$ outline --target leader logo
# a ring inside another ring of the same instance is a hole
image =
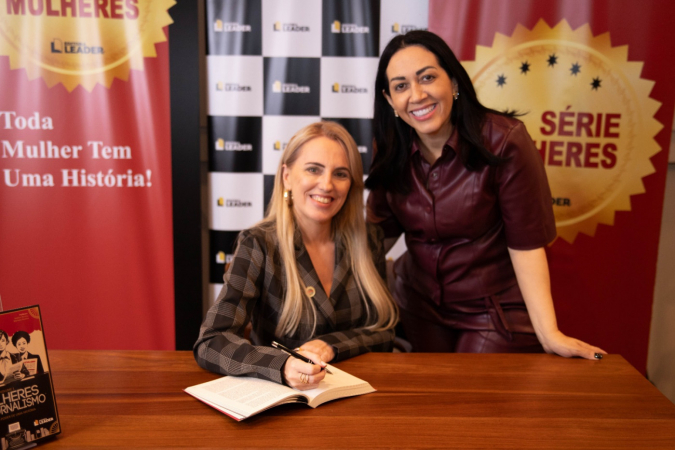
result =
[[[222,138],[216,139],[215,148],[218,151],[252,151],[253,149],[252,144],[243,144],[238,141],[224,141]]]
[[[229,264],[233,259],[234,254],[228,254],[223,251],[220,251],[216,253],[216,263],[219,264]]]
[[[282,83],[279,81],[275,81],[273,84],[272,91],[275,93],[287,93],[310,94],[310,86],[303,86],[293,83]]]
[[[252,202],[244,201],[238,200],[240,199],[225,199],[223,203],[223,199],[222,197],[218,199],[218,206],[233,207],[250,207],[252,206]]]
[[[355,34],[366,34],[370,32],[369,27],[365,26],[360,26],[356,24],[343,24],[337,20],[332,23],[331,30],[332,33]]]
[[[247,24],[242,24],[235,22],[229,22],[225,23],[219,19],[214,22],[214,32],[225,32],[223,33],[231,32],[251,32],[251,26]]]
[[[57,38],[52,40],[50,48],[52,53],[59,54],[97,54],[99,55],[104,53],[103,47],[93,46],[89,46],[84,43],[80,42],[68,42],[63,43],[60,39]]]
[[[276,140],[273,145],[273,150],[278,151],[282,151],[286,149],[287,143],[286,142],[282,143],[283,142]]]
[[[274,32],[309,32],[310,30],[309,26],[304,26],[293,23],[287,23],[275,22],[273,28]]]
[[[332,86],[332,92],[337,93],[355,94],[359,94],[368,93],[368,89],[363,87],[359,87],[352,85],[341,85],[338,83],[334,83]]]
[[[238,83],[224,83],[220,81],[216,83],[216,91],[235,92],[248,92],[252,90],[251,86],[236,84]]]
[[[417,30],[426,30],[426,28],[420,27],[413,25],[401,25],[398,23],[394,23],[391,28],[391,32],[399,34],[404,34],[410,31]]]
[[[52,417],[48,417],[50,418],[46,418],[34,421],[34,426],[37,426],[42,424],[47,423],[54,421],[54,418]]]

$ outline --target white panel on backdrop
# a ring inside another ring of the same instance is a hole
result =
[[[262,173],[233,173],[211,172],[209,176],[209,185],[210,229],[226,231],[239,231],[250,227],[263,218],[264,203],[264,185]]]
[[[277,170],[281,155],[291,137],[300,129],[310,124],[322,120],[317,116],[263,116],[262,157],[262,164],[263,174],[271,175],[275,175]]]
[[[380,43],[380,54],[392,38],[399,34],[403,34],[414,29],[428,29],[428,0],[381,0]]]
[[[263,56],[274,57],[320,57],[322,52],[322,2],[315,0],[263,0],[262,21]]]
[[[209,307],[213,305],[214,304],[217,297],[222,289],[224,284],[215,284],[211,283],[210,285],[209,306],[208,304]]]
[[[374,97],[373,93],[378,61],[378,58],[360,57],[322,57],[321,62],[321,116],[329,118],[372,118]]]
[[[263,112],[263,58],[259,56],[212,56],[207,56],[208,110],[208,114],[214,116],[261,116]]]

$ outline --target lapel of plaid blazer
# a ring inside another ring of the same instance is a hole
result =
[[[332,327],[336,326],[337,320],[334,303],[332,299],[340,299],[343,295],[347,283],[349,278],[349,261],[343,247],[338,240],[335,246],[335,263],[331,291],[329,295],[326,294],[311,261],[311,259],[301,239],[296,234],[296,259],[300,276],[307,287],[311,286],[315,288],[316,293],[312,299],[317,307],[327,319]]]

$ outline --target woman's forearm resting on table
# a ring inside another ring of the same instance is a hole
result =
[[[565,357],[578,356],[589,359],[594,359],[596,353],[606,353],[601,349],[564,335],[558,328],[551,292],[549,270],[545,251],[543,247],[531,250],[517,250],[509,248],[509,252],[519,286],[536,334],[545,351],[549,353],[555,353]]]

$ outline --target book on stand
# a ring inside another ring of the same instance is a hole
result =
[[[43,439],[52,437],[61,432],[44,335],[39,306],[31,306],[0,313],[0,450],[10,450],[37,443]]]
[[[247,377],[226,376],[215,380],[186,388],[185,392],[217,410],[239,421],[279,405],[291,403],[303,403],[314,408],[326,402],[342,398],[370,393],[375,391],[369,383],[332,366],[329,366],[332,374],[327,374],[316,389],[301,391],[270,381]]]

